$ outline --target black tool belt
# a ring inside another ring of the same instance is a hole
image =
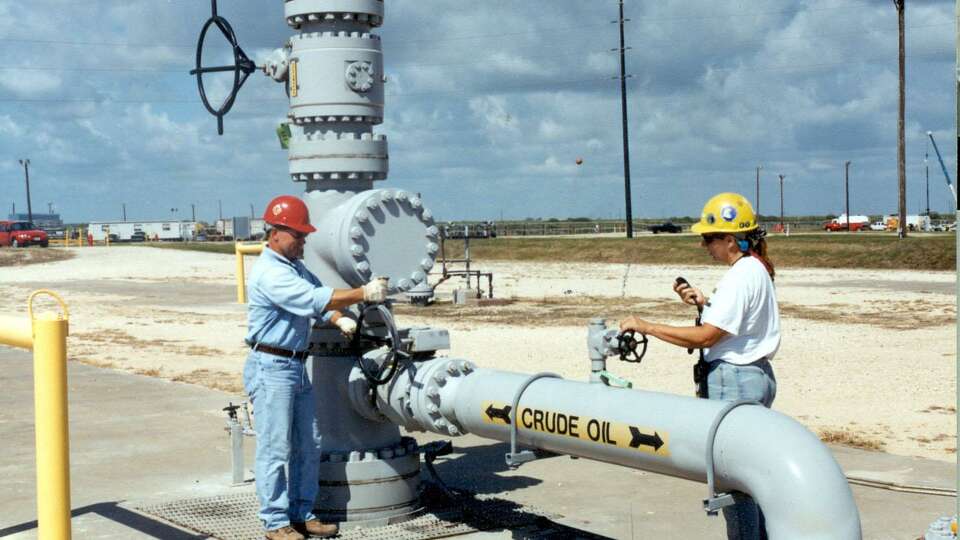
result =
[[[309,355],[309,351],[294,351],[270,346],[262,344],[249,344],[252,350],[266,353],[278,356],[296,359],[297,360],[304,361]]]

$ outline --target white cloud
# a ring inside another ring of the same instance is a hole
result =
[[[831,210],[820,194],[836,185],[839,163],[853,160],[860,184],[873,180],[862,203],[881,213],[895,203],[896,153],[896,17],[890,0],[852,4],[821,0],[710,2],[703,0],[627,2],[626,25],[630,145],[638,215],[687,215],[718,188],[752,192],[755,165],[762,164],[765,183],[783,171],[792,187],[789,212],[814,213]],[[422,191],[428,204],[452,217],[581,215],[621,207],[622,153],[619,82],[608,78],[618,73],[616,6],[584,2],[527,3],[498,0],[451,6],[438,0],[388,3],[382,35],[388,84],[385,124],[374,129],[390,137],[391,185]],[[21,40],[3,42],[7,57],[40,70],[0,70],[0,146],[14,155],[30,155],[42,169],[37,178],[59,178],[67,215],[94,217],[123,198],[142,201],[142,214],[197,203],[210,215],[211,200],[223,199],[225,210],[247,213],[248,203],[302,187],[286,180],[286,154],[278,149],[273,129],[286,113],[282,87],[257,72],[250,77],[225,120],[225,136],[216,136],[216,121],[202,108],[190,70],[197,34],[209,15],[209,2],[91,1],[82,3],[0,1],[0,35]],[[955,167],[955,149],[948,142],[953,131],[953,4],[945,0],[907,3],[907,136],[909,197],[914,197],[925,129],[935,130],[949,166]],[[284,24],[281,6],[220,2],[219,10],[233,25],[241,46],[254,58],[282,45],[293,32]],[[203,57],[207,66],[233,62],[222,36],[212,29]],[[229,92],[228,75],[204,77],[213,107]],[[48,34],[56,27],[72,29],[69,34]],[[464,192],[477,202],[464,207]],[[533,190],[548,184],[563,189]]]
[[[15,137],[19,137],[24,133],[24,129],[8,115],[0,115],[0,135]]]
[[[36,97],[40,95],[49,93],[49,91],[60,88],[62,80],[57,74],[49,72],[26,70],[14,71],[12,75],[0,77],[0,87],[10,91],[19,96],[24,97]]]

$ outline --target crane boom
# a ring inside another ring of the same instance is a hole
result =
[[[953,196],[955,204],[957,203],[957,193],[955,188],[951,180],[947,169],[944,163],[936,143],[932,135],[932,131],[927,131],[927,134],[933,144],[934,149],[937,156],[943,172],[944,173],[946,182]]]

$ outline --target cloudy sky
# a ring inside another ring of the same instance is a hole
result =
[[[891,0],[715,1],[692,0],[626,1],[630,151],[635,217],[696,215],[707,197],[722,190],[740,191],[754,199],[756,166],[761,167],[760,210],[767,215],[779,213],[779,173],[783,175],[787,215],[839,213],[843,207],[843,162],[850,159],[852,212],[887,214],[896,209],[897,20]],[[288,179],[286,157],[273,131],[287,113],[283,87],[258,72],[250,77],[225,121],[225,136],[217,136],[215,119],[204,111],[191,75],[197,34],[210,12],[204,0],[0,0],[0,204],[26,211],[23,171],[17,159],[29,158],[33,211],[46,211],[49,203],[69,222],[120,218],[123,203],[129,219],[189,218],[193,203],[199,220],[216,218],[219,200],[224,216],[257,213],[273,195],[304,189]],[[387,0],[382,36],[388,80],[386,120],[376,131],[388,135],[391,176],[379,185],[417,190],[441,220],[623,215],[623,166],[618,58],[617,1],[527,0],[460,2],[429,0]],[[927,129],[934,132],[952,176],[956,169],[954,80],[955,32],[953,1],[907,0],[906,120],[908,212],[926,208],[924,165]],[[258,63],[289,37],[281,1],[219,0],[219,12],[232,23],[242,46]],[[930,147],[930,207],[936,212],[953,207],[935,156]],[[229,57],[220,40],[211,40],[204,56],[225,64]],[[223,80],[210,79],[210,93],[222,97]]]

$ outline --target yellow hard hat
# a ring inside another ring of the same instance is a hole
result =
[[[756,216],[750,203],[745,197],[736,193],[726,192],[715,195],[705,204],[701,216],[700,221],[691,227],[692,232],[699,234],[722,233],[736,234],[749,232],[758,228]]]

